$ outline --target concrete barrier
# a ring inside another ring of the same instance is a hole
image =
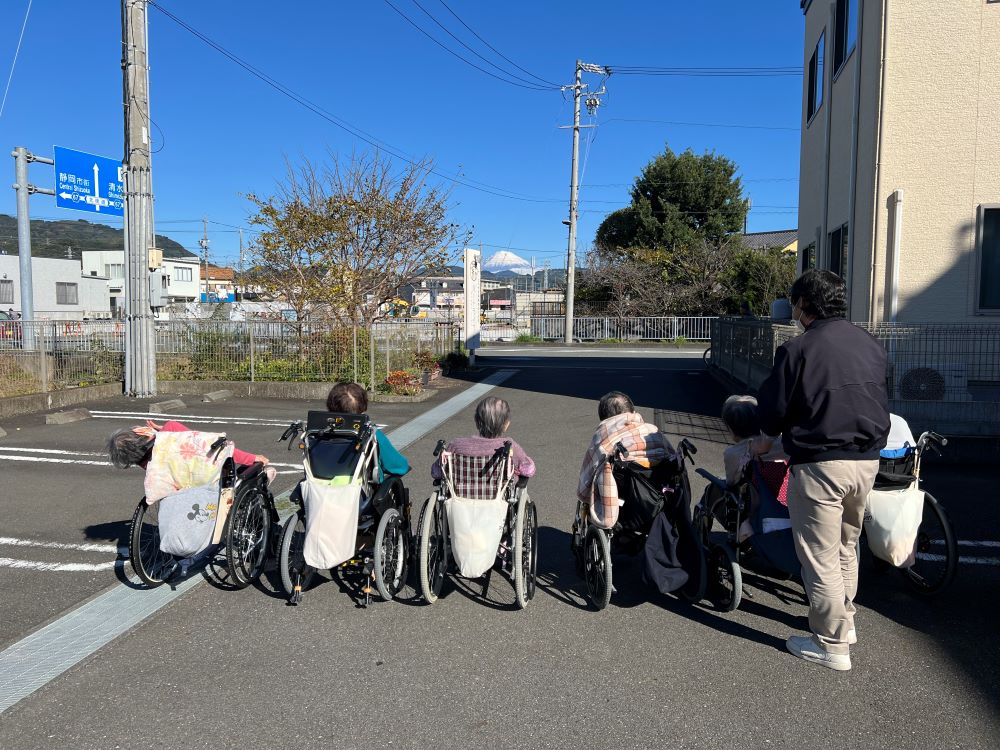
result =
[[[72,423],[85,420],[92,417],[88,409],[81,408],[70,410],[57,412],[45,415],[45,424],[50,425],[60,425]]]
[[[151,403],[149,405],[149,413],[164,413],[171,410],[182,410],[187,408],[185,402],[179,399],[173,399],[169,400]]]
[[[226,389],[213,391],[204,394],[202,400],[204,402],[216,402],[223,401],[229,398],[233,397],[233,391]]]

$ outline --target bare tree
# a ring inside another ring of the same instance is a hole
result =
[[[453,255],[449,248],[464,239],[457,225],[447,222],[448,192],[427,182],[433,166],[428,161],[404,166],[397,172],[390,161],[377,153],[341,159],[332,153],[329,165],[318,165],[307,160],[297,167],[289,164],[287,176],[273,197],[247,196],[257,209],[250,223],[263,229],[249,250],[253,269],[247,281],[269,295],[282,298],[303,319],[327,319],[346,324],[368,324],[382,316],[387,303],[396,296],[398,288],[413,281],[420,274],[440,270]]]

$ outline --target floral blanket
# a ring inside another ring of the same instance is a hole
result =
[[[618,497],[618,487],[613,475],[613,467],[607,460],[614,452],[616,445],[620,442],[629,454],[626,460],[647,468],[655,466],[672,454],[670,444],[654,425],[645,423],[641,415],[634,412],[608,418],[599,424],[584,458],[579,476],[577,496],[585,502],[590,502],[590,518],[593,523],[602,528],[612,528],[617,521],[620,507],[623,501]]]
[[[147,466],[144,484],[147,503],[151,504],[179,491],[216,484],[220,481],[222,467],[226,459],[233,455],[234,443],[227,440],[220,450],[212,452],[212,445],[225,434],[192,431],[182,432],[161,432],[156,434],[151,457]]]

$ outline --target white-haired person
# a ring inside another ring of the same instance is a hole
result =
[[[448,453],[464,456],[477,457],[487,457],[493,455],[509,441],[511,445],[514,476],[529,478],[535,475],[536,468],[534,462],[517,442],[506,436],[511,422],[510,406],[505,400],[497,397],[486,397],[477,404],[474,418],[478,434],[454,439],[445,448]],[[443,478],[440,461],[436,459],[431,468],[432,477],[436,480]]]

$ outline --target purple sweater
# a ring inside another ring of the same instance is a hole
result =
[[[446,450],[451,453],[467,456],[489,456],[494,453],[508,441],[512,442],[512,450],[513,466],[515,475],[529,478],[535,475],[536,468],[532,459],[528,457],[518,443],[506,437],[496,438],[486,438],[479,436],[469,436],[471,437],[456,438],[447,445]],[[439,461],[435,460],[431,468],[432,479],[439,479],[443,478]]]

